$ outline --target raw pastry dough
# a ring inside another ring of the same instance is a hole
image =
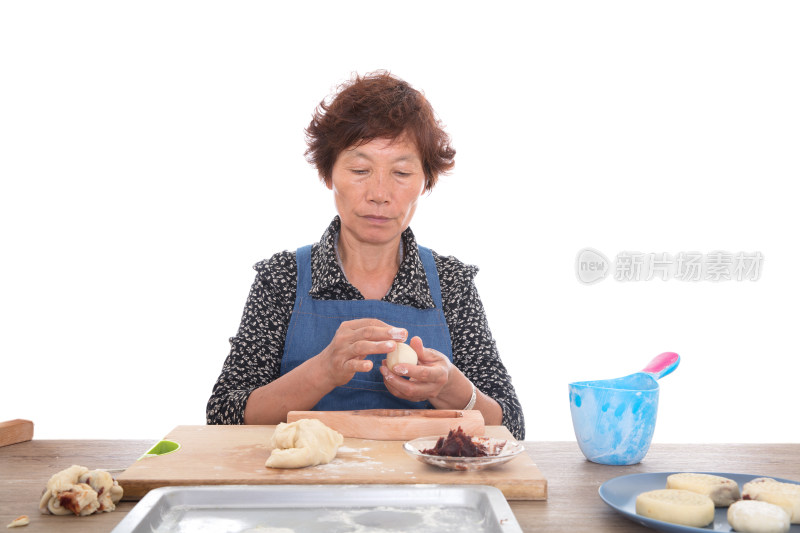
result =
[[[26,515],[21,515],[6,526],[8,528],[13,528],[25,526],[30,523],[29,517]]]
[[[686,490],[672,489],[660,489],[643,493],[637,496],[635,506],[637,514],[654,519],[677,524],[695,527],[703,527],[711,523],[714,519],[715,509],[713,501],[707,496]]]
[[[47,483],[46,488],[40,501],[39,508],[42,514],[66,515],[71,513],[80,516],[84,516],[97,512],[109,512],[115,510],[115,504],[119,502],[123,494],[123,490],[107,471],[97,470],[90,471],[85,467],[74,465],[53,475]]]
[[[408,344],[402,343],[396,343],[396,348],[391,352],[387,354],[387,367],[392,371],[395,365],[400,363],[414,365],[418,364],[418,357],[416,353]]]
[[[771,478],[762,477],[754,479],[743,485],[742,494],[742,498],[746,500],[756,500],[768,502],[782,507],[790,516],[791,523],[796,524],[800,523],[800,485],[790,483],[780,482]]]
[[[731,505],[727,513],[727,520],[734,530],[743,533],[786,533],[791,527],[789,514],[782,508],[776,505],[762,501],[741,500]]]
[[[331,429],[317,419],[301,419],[291,423],[281,423],[276,427],[270,443],[273,449],[265,464],[266,467],[275,468],[300,468],[329,463],[335,456],[339,447],[343,442],[343,436],[336,431]]]
[[[667,479],[666,489],[683,489],[705,495],[711,498],[716,507],[727,507],[739,499],[740,494],[738,484],[733,480],[723,477],[709,474],[691,473],[680,473],[669,475]]]
[[[93,470],[83,474],[78,478],[79,483],[83,483],[89,485],[97,494],[98,506],[96,510],[99,512],[109,512],[115,510],[115,504],[120,501],[123,494],[123,490],[107,471],[101,470]]]

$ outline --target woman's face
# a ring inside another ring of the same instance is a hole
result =
[[[332,169],[332,179],[329,187],[334,193],[335,204],[341,220],[342,234],[347,238],[353,238],[362,243],[375,244],[388,243],[397,238],[409,225],[414,214],[418,200],[424,190],[425,178],[419,153],[414,143],[402,136],[395,140],[379,138],[345,150],[339,155]]]

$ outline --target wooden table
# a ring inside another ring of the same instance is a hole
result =
[[[800,444],[653,444],[643,463],[631,466],[605,466],[587,462],[574,442],[525,442],[526,449],[548,480],[548,501],[509,502],[523,531],[570,532],[644,532],[649,530],[619,515],[603,503],[597,493],[599,486],[610,478],[633,473],[690,470],[756,474],[800,480]],[[73,464],[78,464],[92,468],[125,469],[152,445],[154,441],[134,440],[113,441],[51,440],[34,440],[0,448],[0,529],[21,514],[27,514],[32,522],[21,533],[48,532],[109,532],[133,506],[134,502],[122,502],[115,512],[85,517],[41,515],[38,510],[39,497],[49,477],[56,472]]]

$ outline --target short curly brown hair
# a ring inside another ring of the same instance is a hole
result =
[[[424,190],[431,191],[440,175],[447,172],[454,167],[455,150],[450,145],[450,139],[426,98],[406,82],[386,71],[377,71],[361,76],[356,75],[348,82],[341,85],[335,95],[327,102],[323,100],[316,109],[311,122],[305,131],[308,148],[305,153],[306,159],[317,168],[321,180],[330,186],[334,163],[344,150],[378,138],[396,139],[405,133],[419,150],[426,181]]]

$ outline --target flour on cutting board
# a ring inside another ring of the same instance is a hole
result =
[[[314,468],[327,471],[333,471],[345,468],[349,469],[354,468],[374,470],[384,464],[380,461],[378,461],[365,457],[356,457],[338,458],[338,457],[326,464],[317,466]],[[381,469],[387,471],[389,469]],[[352,460],[354,459],[361,459],[359,460]]]
[[[340,446],[336,457],[327,464],[318,465],[314,468],[335,474],[338,469],[350,469],[354,468],[372,470],[380,467],[383,463],[374,459],[367,454],[371,449],[367,447],[361,448],[352,448],[345,446]],[[383,471],[391,471],[386,469],[380,469]]]
[[[366,447],[364,448],[352,448],[345,446],[340,446],[338,450],[338,453],[361,453],[366,452],[370,450],[371,449]]]

